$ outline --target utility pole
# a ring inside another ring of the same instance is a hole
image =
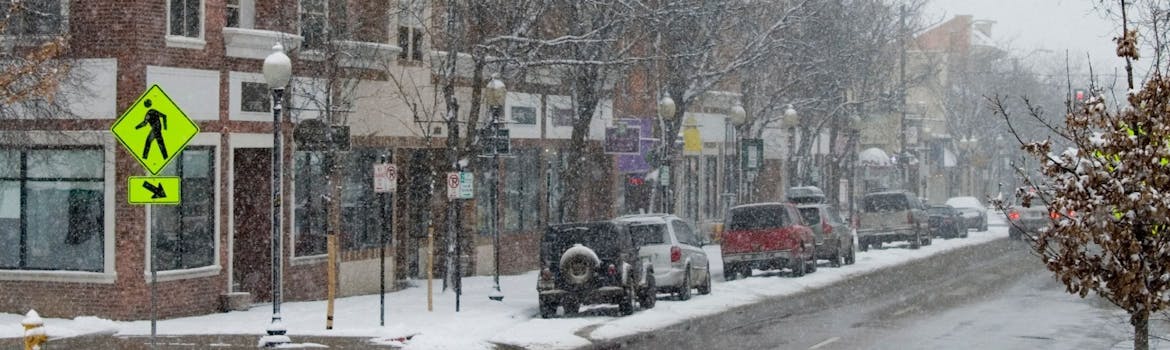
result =
[[[906,23],[907,11],[905,5],[900,5],[900,16],[898,42],[900,49],[899,76],[900,121],[899,134],[900,141],[898,160],[898,165],[901,170],[904,189],[912,190],[917,188],[910,183],[907,154],[907,114],[906,97],[907,99],[906,74]]]

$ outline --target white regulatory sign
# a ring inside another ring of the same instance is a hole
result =
[[[449,172],[446,177],[447,193],[449,199],[470,199],[474,197],[474,177],[472,172]]]
[[[373,170],[374,192],[379,193],[392,192],[396,192],[397,188],[397,170],[395,164],[373,164]]]

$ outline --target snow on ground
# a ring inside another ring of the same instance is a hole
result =
[[[887,245],[887,249],[859,252],[857,263],[834,269],[822,263],[818,272],[796,279],[774,271],[757,271],[754,277],[724,283],[718,245],[704,247],[711,257],[714,284],[712,295],[696,295],[688,302],[675,301],[663,293],[654,309],[640,310],[631,316],[617,317],[616,307],[608,306],[585,307],[580,315],[568,318],[542,319],[538,316],[536,285],[537,271],[501,277],[501,288],[506,298],[501,303],[489,300],[493,284],[490,275],[465,278],[461,312],[456,313],[454,292],[441,292],[441,281],[436,280],[433,312],[427,312],[426,281],[415,281],[415,287],[387,294],[386,327],[379,326],[379,295],[357,296],[337,299],[333,330],[324,330],[326,303],[322,301],[281,303],[283,320],[294,343],[298,335],[371,337],[375,343],[401,345],[408,349],[489,349],[496,343],[546,349],[579,347],[590,343],[587,338],[608,339],[660,328],[691,318],[717,313],[770,298],[822,287],[844,279],[947,251],[1006,237],[1006,226],[1002,226],[1002,218],[992,214],[989,232],[971,232],[967,239],[935,239],[932,245],[913,250]],[[164,320],[158,322],[158,332],[162,335],[207,334],[264,334],[272,313],[271,304],[260,304],[248,310]],[[90,317],[80,317],[73,319],[45,319],[45,329],[54,338],[105,332],[127,335],[149,335],[150,321],[113,321]],[[0,338],[20,337],[22,315],[0,314],[0,328]]]

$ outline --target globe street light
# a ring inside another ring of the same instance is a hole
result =
[[[268,86],[272,89],[273,103],[273,126],[272,179],[271,185],[272,201],[272,219],[271,256],[273,312],[270,324],[267,329],[267,335],[259,341],[263,346],[275,346],[291,342],[286,333],[287,331],[281,320],[280,310],[282,285],[281,273],[282,269],[281,257],[283,249],[281,230],[281,214],[282,161],[283,153],[281,121],[282,100],[284,91],[291,77],[292,67],[290,58],[283,51],[283,47],[277,43],[273,48],[274,52],[265,58],[262,69],[263,74]]]
[[[492,144],[493,165],[496,169],[495,179],[491,193],[493,209],[492,227],[494,232],[493,239],[494,263],[494,289],[489,295],[489,299],[502,302],[503,296],[499,282],[500,264],[500,230],[499,226],[500,210],[499,196],[498,192],[499,186],[499,151],[498,144]],[[491,110],[492,119],[489,125],[490,137],[496,142],[501,142],[498,131],[500,127],[501,112],[506,98],[506,85],[494,74],[486,87],[485,97],[487,103]]]
[[[729,188],[733,186],[738,194],[742,187],[740,174],[741,172],[738,167],[738,159],[743,156],[740,153],[740,147],[738,132],[738,128],[744,125],[746,121],[746,110],[738,103],[730,109],[726,126],[728,138],[734,146],[736,156],[734,161],[729,162],[726,172],[727,182]],[[727,207],[733,206],[736,199],[736,195],[729,193]]]
[[[659,156],[661,159],[659,171],[659,182],[662,192],[662,213],[668,212],[670,200],[668,183],[670,182],[669,175],[670,159],[667,155],[667,151],[671,144],[670,137],[667,136],[669,122],[673,120],[676,112],[676,105],[672,98],[666,93],[658,104],[658,112],[661,122],[661,135]]]
[[[799,117],[797,112],[792,104],[788,104],[785,109],[783,123],[788,129],[789,136],[788,139],[788,174],[789,188],[798,184],[796,182],[798,162],[796,162],[795,144],[796,132],[796,127],[799,123]]]

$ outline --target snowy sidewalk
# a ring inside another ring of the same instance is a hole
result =
[[[1007,226],[993,225],[988,232],[971,232],[969,239],[935,239],[932,245],[914,251],[896,246],[859,253],[857,264],[832,269],[823,263],[817,273],[798,278],[764,276],[724,282],[718,245],[705,247],[711,257],[714,285],[711,295],[696,295],[690,301],[680,302],[661,294],[655,309],[640,310],[629,316],[618,318],[616,308],[603,306],[586,308],[578,317],[542,319],[537,316],[536,271],[510,276],[501,276],[501,285],[505,298],[501,303],[487,299],[493,285],[491,276],[478,276],[464,279],[465,292],[459,314],[454,311],[454,296],[453,292],[435,293],[434,312],[426,312],[426,281],[418,281],[419,286],[387,294],[386,327],[379,327],[379,295],[370,295],[337,299],[334,330],[325,330],[325,301],[282,303],[282,317],[294,342],[299,341],[297,336],[358,337],[372,338],[373,343],[402,346],[408,349],[491,349],[496,344],[507,344],[530,348],[569,348],[590,345],[590,339],[609,339],[660,328],[688,319],[717,313],[770,298],[826,286],[841,280],[959,248],[1007,238]],[[224,334],[263,335],[271,316],[271,305],[260,304],[248,310],[158,321],[159,335]],[[106,332],[124,336],[150,335],[150,321],[111,321],[89,316],[72,319],[45,319],[45,327],[51,338]],[[0,313],[0,338],[21,337],[21,315]],[[435,280],[436,291],[442,282]],[[410,337],[405,343],[395,340]]]

